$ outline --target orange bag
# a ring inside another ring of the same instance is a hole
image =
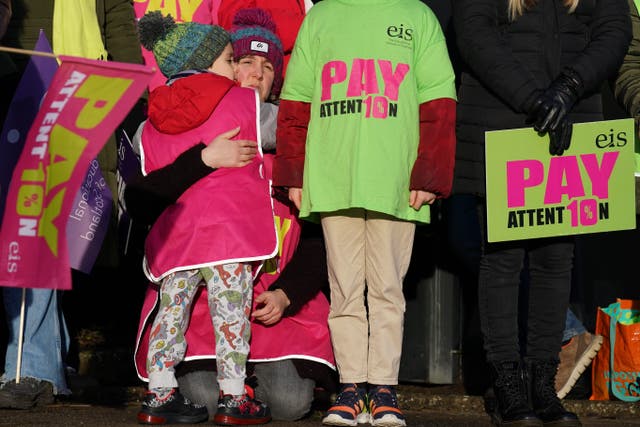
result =
[[[617,399],[628,402],[635,402],[640,400],[640,300],[629,300],[617,299],[616,303],[611,304],[605,308],[598,308],[595,333],[603,336],[603,345],[593,361],[592,372],[592,395],[589,400],[608,400]]]

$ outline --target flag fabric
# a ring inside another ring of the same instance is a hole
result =
[[[12,173],[18,160],[26,139],[30,127],[37,113],[42,99],[58,67],[58,63],[54,57],[34,56],[30,58],[13,98],[0,135],[0,218],[2,218]],[[42,29],[34,50],[41,52],[52,53],[52,49]]]
[[[0,256],[4,264],[0,271],[0,286],[59,289],[67,290],[71,288],[71,280],[68,249],[66,239],[66,227],[72,204],[92,161],[145,89],[153,72],[148,66],[100,61],[60,55],[61,63],[53,78],[35,119],[28,133],[26,142],[12,176],[0,233]]]
[[[113,205],[113,197],[105,179],[102,175],[98,161],[95,159],[90,162],[89,168],[72,204],[68,217],[66,231],[70,267],[88,274],[90,273],[96,260],[107,232]]]
[[[117,141],[118,153],[117,180],[118,190],[117,206],[118,230],[118,241],[120,245],[119,250],[124,255],[128,255],[132,238],[132,234],[135,234],[133,221],[126,209],[124,201],[124,193],[127,185],[139,174],[141,169],[140,160],[135,152],[128,134],[124,129],[119,129]]]

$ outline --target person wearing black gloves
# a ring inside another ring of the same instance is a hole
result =
[[[457,113],[457,149],[453,193],[478,195],[482,232],[486,232],[484,141],[486,131],[527,127],[531,123],[538,132],[550,134],[550,155],[560,155],[569,147],[572,123],[602,120],[602,106],[598,92],[602,84],[617,72],[632,37],[627,0],[579,1],[575,0],[457,0],[453,4],[453,24],[462,64]],[[566,411],[556,394],[554,384],[570,292],[574,242],[571,236],[489,243],[483,233],[479,278],[479,305],[480,321],[495,400],[490,411],[495,425],[524,426],[580,426],[576,414]],[[519,344],[518,307],[520,277],[526,257],[528,261],[528,302],[526,342]]]
[[[583,85],[580,76],[570,68],[566,68],[550,85],[536,100],[527,117],[527,123],[533,124],[535,130],[541,134],[548,133],[550,138],[550,146],[549,151],[551,155],[561,155],[569,148],[572,132],[572,123],[567,116],[583,93]]]

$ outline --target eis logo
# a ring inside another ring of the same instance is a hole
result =
[[[398,26],[392,25],[387,28],[386,33],[389,37],[402,40],[409,41],[413,40],[413,29],[408,28],[404,28],[403,23]]]

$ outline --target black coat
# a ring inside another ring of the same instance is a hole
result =
[[[463,61],[457,111],[457,147],[454,186],[454,193],[485,194],[484,151],[484,131],[526,127],[525,117],[540,89],[545,89],[565,68],[570,67],[579,75],[584,84],[584,96],[572,110],[571,119],[575,122],[602,120],[602,109],[599,91],[602,84],[615,75],[625,54],[631,38],[631,28],[627,0],[581,0],[575,12],[570,15],[561,0],[538,0],[537,4],[511,23],[507,15],[507,0],[454,0],[453,5],[453,22],[459,51]]]

